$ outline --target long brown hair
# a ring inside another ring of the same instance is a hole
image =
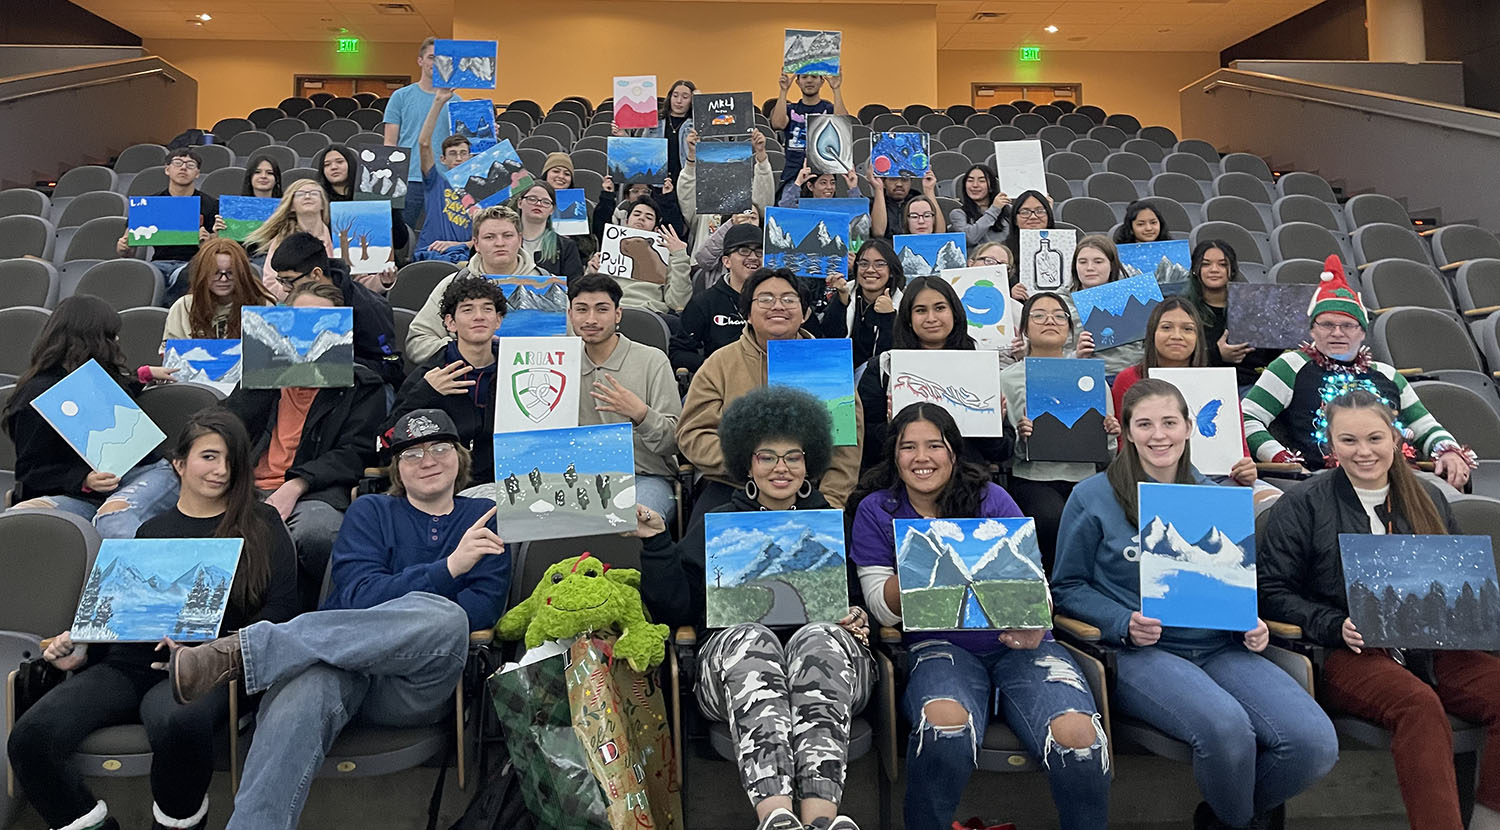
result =
[[[252,447],[246,428],[237,416],[220,405],[198,411],[189,418],[170,454],[174,464],[186,463],[198,439],[211,434],[218,435],[225,444],[229,481],[223,496],[224,511],[214,532],[216,538],[242,538],[244,544],[230,593],[230,601],[247,614],[253,614],[261,608],[270,579],[270,540],[264,519],[257,515],[257,500],[254,484]]]
[[[1107,235],[1097,234],[1083,237],[1076,244],[1073,260],[1069,265],[1071,280],[1069,291],[1078,291],[1084,288],[1077,272],[1077,256],[1086,248],[1092,248],[1102,253],[1110,263],[1110,271],[1106,282],[1112,282],[1122,279],[1124,275],[1117,248]]]
[[[77,295],[62,300],[52,312],[34,344],[29,365],[16,382],[15,389],[22,389],[38,375],[49,374],[67,375],[92,359],[123,386],[134,378],[118,340],[121,324],[118,313],[102,299],[88,295]],[[29,404],[29,400],[13,396],[5,411],[7,417],[20,408]]]
[[[203,243],[189,265],[191,305],[188,316],[190,335],[194,338],[232,339],[241,337],[241,306],[273,305],[276,301],[266,292],[259,273],[252,266],[242,246],[233,241],[221,238],[213,238]],[[229,312],[224,329],[220,332],[213,324],[222,301],[210,291],[217,272],[217,257],[220,253],[230,257],[234,291],[228,300]]]
[[[1204,324],[1194,305],[1182,296],[1168,296],[1153,309],[1148,321],[1142,361],[1138,366],[1143,377],[1151,368],[1158,368],[1160,359],[1156,348],[1156,332],[1165,313],[1175,309],[1184,311],[1188,314],[1196,329],[1194,350],[1187,364],[1191,367],[1204,367],[1208,365]]]
[[[1403,516],[1410,524],[1414,534],[1448,534],[1448,529],[1432,499],[1405,461],[1402,451],[1403,437],[1395,427],[1395,413],[1377,396],[1363,389],[1355,389],[1342,394],[1323,404],[1330,434],[1337,413],[1342,411],[1367,410],[1377,413],[1392,431],[1394,437],[1392,462],[1388,471],[1390,506],[1393,512]]]
[[[1132,414],[1143,399],[1154,397],[1167,397],[1175,401],[1185,422],[1190,420],[1190,411],[1185,399],[1178,389],[1167,381],[1145,378],[1133,384],[1124,396],[1120,418],[1122,427],[1119,453],[1106,469],[1106,475],[1118,503],[1132,522],[1138,520],[1138,484],[1151,481],[1145,472],[1135,445],[1128,438]],[[1189,442],[1185,442],[1182,454],[1172,483],[1197,484],[1191,461]]]

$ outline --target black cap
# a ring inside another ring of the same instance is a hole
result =
[[[443,410],[430,408],[413,410],[400,417],[394,426],[381,437],[385,452],[394,455],[411,446],[432,441],[448,440],[458,444],[461,440],[454,423]]]
[[[723,249],[725,256],[739,248],[746,247],[763,248],[763,231],[757,226],[748,222],[732,226],[725,234]]]

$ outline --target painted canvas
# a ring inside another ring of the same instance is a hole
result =
[[[1141,611],[1144,616],[1161,620],[1163,626],[1246,632],[1257,627],[1257,601],[1253,493],[1249,487],[1144,483],[1138,485]]]
[[[1193,418],[1193,428],[1190,438],[1191,458],[1195,467],[1206,475],[1228,475],[1235,463],[1246,455],[1235,368],[1230,367],[1210,368],[1155,368],[1148,370],[1149,377],[1169,382],[1183,394]]]
[[[407,147],[372,145],[357,146],[358,172],[354,197],[356,201],[387,201],[394,210],[404,207],[411,156]]]
[[[869,236],[871,227],[870,208],[870,200],[860,197],[834,197],[824,198],[810,197],[799,200],[799,207],[807,210],[842,213],[849,216],[849,251],[857,251]]]
[[[1158,283],[1150,275],[1127,278],[1072,292],[1081,327],[1092,334],[1096,351],[1101,351],[1143,340],[1151,312],[1163,299]]]
[[[646,138],[611,136],[607,140],[607,160],[608,172],[617,188],[627,184],[642,182],[659,186],[668,175],[667,139],[658,138]]]
[[[901,592],[902,625],[908,631],[1040,629],[1051,628],[1051,604],[1036,537],[1034,518],[960,518],[956,519],[896,519],[894,525],[897,571]]]
[[[846,214],[787,208],[770,207],[765,210],[765,220],[763,266],[770,268],[788,268],[799,276],[823,281],[834,276],[848,278],[848,239],[849,221]]]
[[[1312,284],[1262,284],[1231,282],[1228,286],[1227,323],[1227,341],[1234,344],[1248,343],[1251,347],[1286,350],[1296,349],[1310,338],[1307,312],[1319,286]]]
[[[179,642],[209,641],[218,637],[244,540],[237,538],[163,538],[159,539],[105,539],[100,546],[69,632],[74,642],[160,642],[165,636]]]
[[[348,387],[353,385],[353,309],[348,307],[319,307],[247,306],[242,308],[243,375],[241,385],[247,389],[279,389],[285,387]]]
[[[605,226],[600,250],[599,271],[610,276],[627,278],[659,285],[666,284],[669,254],[661,234],[623,226],[610,224]]]
[[[1164,285],[1182,284],[1188,282],[1191,263],[1191,243],[1187,240],[1163,240],[1153,242],[1124,244],[1117,247],[1124,275],[1130,277],[1145,275],[1153,277],[1157,283]]]
[[[494,89],[496,85],[497,41],[489,40],[450,40],[440,39],[435,41],[432,76],[433,85],[437,87],[469,89]]]
[[[896,414],[908,405],[920,402],[933,403],[950,412],[964,437],[998,437],[1003,435],[1001,396],[999,384],[999,351],[981,349],[969,351],[891,350],[888,390],[891,412]]]
[[[751,92],[713,93],[696,92],[693,97],[694,128],[698,134],[700,140],[727,139],[743,139],[755,125],[753,113],[754,104]]]
[[[754,166],[752,145],[746,141],[699,142],[697,149],[696,172],[696,209],[699,214],[731,214],[752,210],[751,189]]]
[[[392,259],[393,249],[391,204],[387,201],[349,201],[330,204],[330,227],[335,243],[335,253],[349,263],[352,274],[372,274],[381,272]]]
[[[1104,361],[1100,359],[1054,358],[1026,358],[1026,415],[1033,423],[1033,433],[1025,442],[1025,459],[1035,461],[1108,462],[1110,458],[1103,422],[1107,409],[1108,388],[1104,379]]]
[[[907,278],[934,275],[946,270],[965,268],[967,264],[965,236],[961,233],[899,234],[892,237],[892,246],[901,262],[903,271]]]
[[[870,165],[876,176],[883,178],[923,178],[930,168],[930,142],[928,134],[917,132],[880,132],[871,135]]]
[[[506,201],[515,188],[526,189],[534,179],[524,168],[524,164],[508,139],[501,139],[491,148],[450,169],[444,174],[452,186],[463,192],[462,203],[470,213]]]
[[[644,76],[627,76],[614,78],[614,125],[622,129],[651,128],[657,126],[659,113],[658,109],[657,80],[653,74]]]
[[[211,386],[227,396],[239,385],[242,369],[242,339],[168,339],[164,346],[163,367],[179,369],[173,380],[177,382],[190,382]]]
[[[119,385],[95,360],[90,359],[33,400],[30,405],[95,471],[122,476],[166,439],[164,434]]]
[[[836,622],[849,612],[846,570],[846,551],[842,513],[836,510],[799,510],[795,511],[711,512],[705,515],[707,627],[718,628],[753,622],[771,626],[798,626],[811,622]]]
[[[581,189],[565,189],[555,191],[556,197],[552,219],[554,231],[562,236],[588,235],[589,231],[588,204],[585,191]]]
[[[969,333],[982,349],[1009,350],[1018,330],[1021,304],[1010,295],[1007,265],[996,265],[944,269],[940,275],[952,285],[964,307]]]
[[[1071,229],[1032,230],[1023,228],[1020,232],[1020,250],[1018,266],[1020,270],[1020,282],[1025,285],[1030,293],[1041,291],[1066,291],[1071,279],[1071,266],[1076,248],[1077,232]]]
[[[489,279],[499,284],[507,300],[507,311],[497,332],[501,337],[543,337],[565,335],[567,327],[566,313],[568,305],[565,276],[495,276],[491,275]]]
[[[488,99],[460,100],[450,100],[447,106],[450,135],[461,136],[469,139],[471,155],[481,153],[493,146],[497,141],[497,134],[495,122],[495,107],[493,101]],[[435,154],[439,148],[434,147]]]
[[[242,242],[253,232],[259,228],[274,212],[280,201],[276,198],[266,197],[246,197],[227,194],[219,197],[219,210],[226,227],[219,235],[224,238]]]
[[[198,245],[202,219],[198,196],[177,197],[169,196],[131,196],[128,201],[127,244],[132,247]]]
[[[785,32],[783,60],[783,73],[791,75],[840,75],[841,32],[788,29]]]
[[[495,389],[494,432],[499,433],[544,429],[578,427],[582,340],[576,337],[559,336],[555,337],[503,337],[499,345]]]
[[[995,141],[995,164],[1000,191],[1014,198],[1031,189],[1043,194],[1048,193],[1040,139]]]
[[[787,386],[803,390],[824,403],[832,416],[834,445],[839,446],[854,446],[858,441],[854,391],[852,341],[845,339],[778,340],[767,343],[767,384]]]
[[[1487,651],[1500,650],[1500,597],[1491,536],[1339,534],[1339,543],[1345,581],[1349,615],[1369,648],[1457,649]]]
[[[635,527],[636,502],[632,428],[630,423],[611,424],[495,434],[494,449],[497,513],[496,521],[507,542],[515,542],[624,532]]]
[[[812,115],[808,120],[806,143],[807,150],[806,157],[810,169],[817,174],[832,173],[842,175],[854,170],[852,119],[848,116],[830,115]]]

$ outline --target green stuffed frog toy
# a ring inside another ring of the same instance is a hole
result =
[[[660,664],[664,658],[668,625],[648,623],[639,591],[640,572],[633,569],[612,568],[586,552],[580,556],[563,560],[549,567],[530,596],[504,615],[496,626],[497,637],[508,640],[524,639],[527,648],[534,648],[549,640],[569,638],[593,632],[618,631],[619,636],[613,647],[614,656],[626,659],[634,670],[643,672]]]

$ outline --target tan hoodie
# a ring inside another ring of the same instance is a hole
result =
[[[454,279],[461,276],[486,276],[480,257],[477,253],[465,267],[438,282],[422,308],[418,311],[409,328],[405,344],[405,355],[413,365],[422,363],[442,349],[452,337],[443,324],[440,309],[443,294]],[[552,276],[547,272],[537,267],[531,254],[522,248],[517,253],[518,267],[510,276]]]

